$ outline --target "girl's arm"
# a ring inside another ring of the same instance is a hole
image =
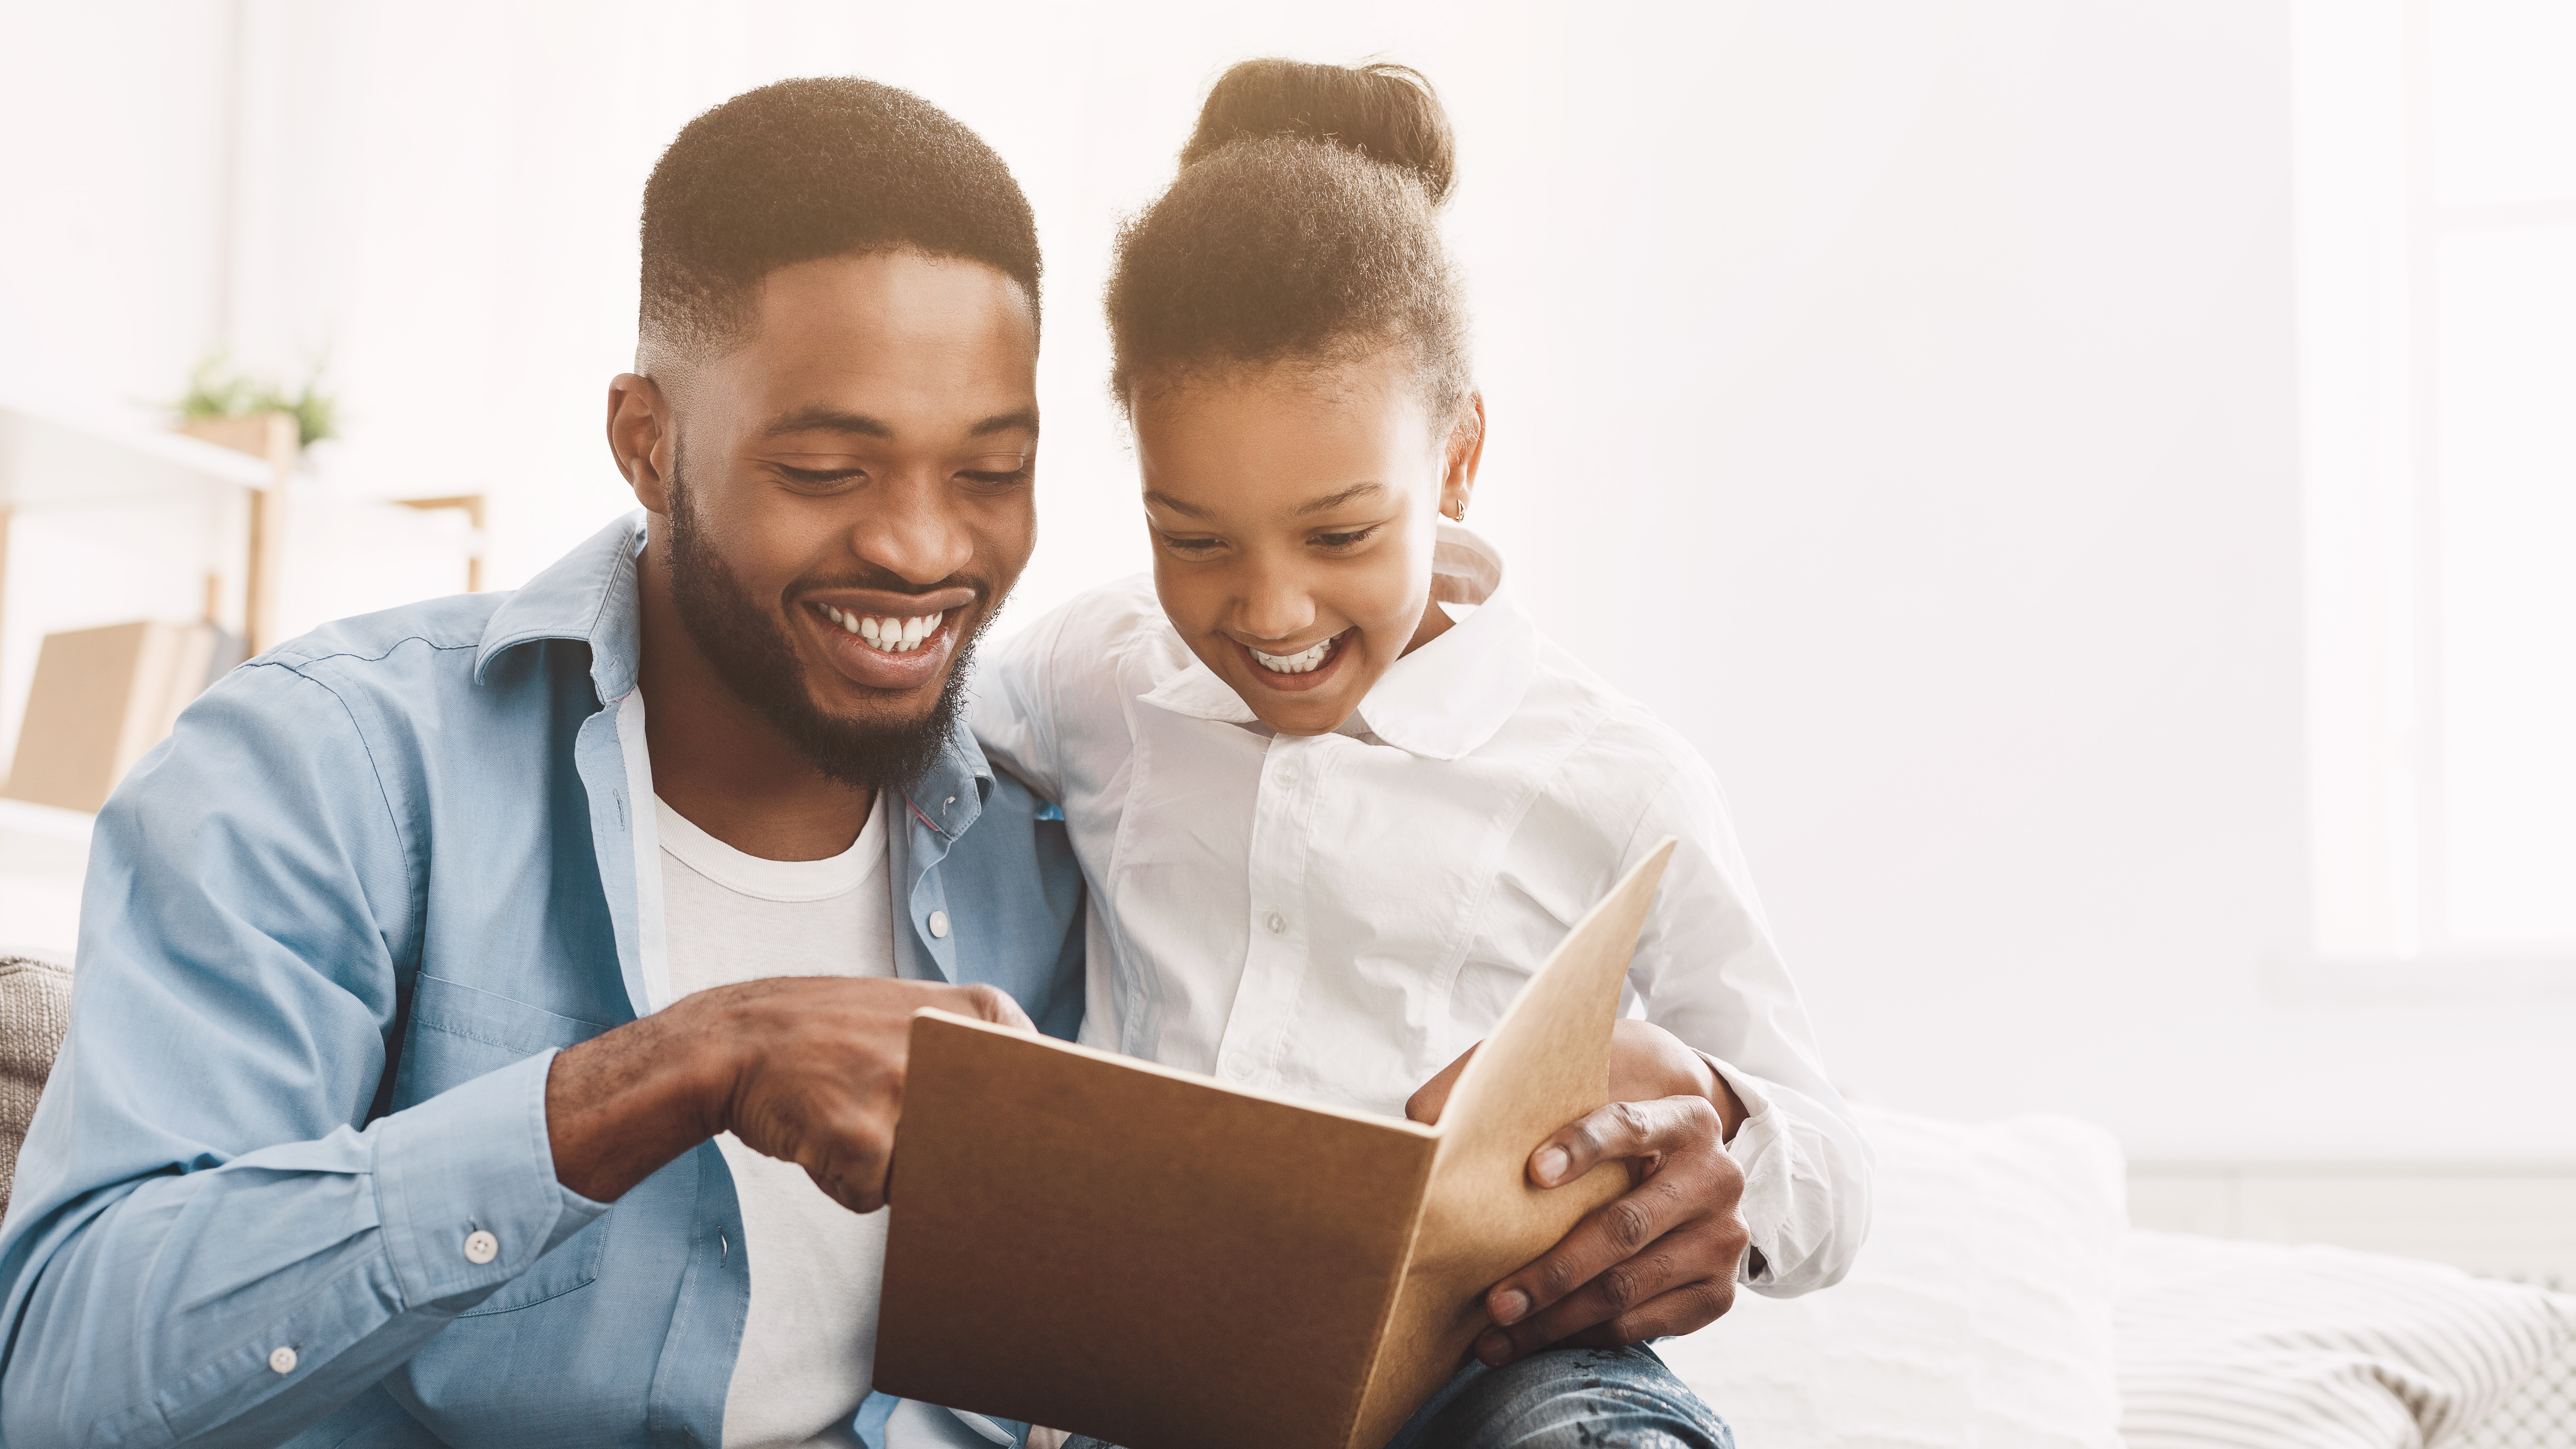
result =
[[[1712,774],[1679,737],[1649,722],[1622,730],[1590,763],[1609,767],[1569,782],[1565,797],[1595,803],[1595,822],[1626,830],[1626,843],[1602,877],[1614,881],[1669,835],[1678,839],[1631,964],[1630,981],[1645,1020],[1624,1022],[1614,1043],[1614,1103],[1568,1126],[1531,1154],[1530,1179],[1543,1187],[1573,1181],[1601,1161],[1628,1159],[1636,1186],[1587,1218],[1546,1254],[1491,1288],[1484,1301],[1494,1325],[1476,1345],[1486,1363],[1501,1364],[1554,1344],[1609,1345],[1695,1330],[1729,1310],[1737,1282],[1777,1297],[1831,1285],[1846,1273],[1869,1226],[1872,1153],[1822,1069],[1797,991],[1772,943]]]

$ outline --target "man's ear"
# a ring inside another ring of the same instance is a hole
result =
[[[1481,392],[1471,393],[1461,408],[1445,446],[1445,467],[1440,505],[1442,513],[1463,518],[1464,509],[1471,498],[1486,437],[1486,412]]]
[[[611,381],[608,400],[607,439],[615,462],[644,508],[657,515],[668,516],[675,443],[667,397],[651,378],[624,372]]]

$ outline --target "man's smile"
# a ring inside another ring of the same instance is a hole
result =
[[[917,596],[890,595],[877,591],[849,591],[851,597],[806,597],[794,611],[836,672],[852,683],[868,689],[906,691],[940,683],[949,671],[975,595],[969,588],[948,588]]]

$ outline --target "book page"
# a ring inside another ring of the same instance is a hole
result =
[[[1337,1449],[1357,1411],[1376,1335],[1397,1286],[1436,1144],[1430,1128],[1238,1091],[1199,1077],[942,1013],[925,1011],[914,1019],[908,1089],[892,1167],[889,1235],[875,1359],[877,1388],[900,1396],[1092,1434],[1131,1449]]]
[[[1492,1285],[1545,1252],[1585,1215],[1628,1189],[1626,1164],[1604,1163],[1576,1182],[1548,1190],[1530,1184],[1527,1159],[1557,1129],[1608,1101],[1608,1049],[1627,971],[1646,914],[1675,843],[1668,837],[1576,924],[1472,1057],[1443,1108],[1421,1223],[1360,1412],[1346,1439],[1350,1449],[1376,1449],[1467,1360],[1473,1341],[1489,1323],[1481,1301]]]

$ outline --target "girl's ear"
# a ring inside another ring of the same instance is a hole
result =
[[[1440,504],[1440,512],[1459,522],[1464,521],[1480,463],[1486,435],[1486,413],[1481,393],[1471,393],[1459,412],[1445,447],[1445,467]]]

